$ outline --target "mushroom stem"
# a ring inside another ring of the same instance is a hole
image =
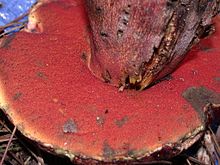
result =
[[[168,74],[174,70],[179,62],[183,59],[187,51],[204,36],[208,34],[211,29],[211,18],[218,13],[219,0],[213,0],[211,1],[207,0],[201,1],[197,0],[191,1],[185,1],[181,0],[177,1],[163,0],[152,1],[144,0],[128,0],[114,1],[92,0],[86,0],[87,6],[87,10],[90,22],[92,35],[91,37],[92,49],[91,57],[87,60],[88,67],[95,76],[104,81],[120,88],[128,88],[143,89],[162,77]]]

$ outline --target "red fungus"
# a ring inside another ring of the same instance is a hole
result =
[[[59,154],[65,155],[77,161],[93,162],[100,161],[112,162],[141,159],[152,160],[172,157],[193,144],[202,134],[205,128],[206,118],[203,108],[208,102],[219,103],[220,84],[218,80],[220,76],[220,70],[219,59],[220,47],[218,43],[220,39],[220,18],[215,19],[217,32],[211,37],[204,40],[190,52],[180,68],[174,72],[170,78],[155,85],[143,92],[128,90],[120,92],[115,88],[99,81],[90,73],[85,64],[91,54],[87,19],[85,9],[85,5],[82,1],[68,0],[63,0],[43,5],[34,12],[43,27],[43,33],[33,33],[19,32],[10,43],[5,44],[0,50],[0,106],[19,130],[27,137],[37,142],[42,147]],[[196,101],[200,103],[197,107]],[[166,152],[159,152],[165,150]]]

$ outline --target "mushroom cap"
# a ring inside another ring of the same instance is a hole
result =
[[[216,23],[217,32],[211,37],[204,40],[188,54],[188,56],[179,68],[174,72],[170,78],[154,85],[145,91],[128,90],[120,92],[115,88],[100,81],[93,76],[87,68],[85,60],[91,52],[89,40],[88,23],[83,1],[63,0],[42,5],[33,13],[41,23],[43,29],[43,33],[32,33],[20,32],[11,40],[5,39],[0,50],[0,106],[19,130],[27,137],[37,142],[40,146],[49,151],[64,155],[76,160],[103,161],[108,162],[140,159],[144,158],[150,160],[158,158],[168,158],[177,154],[192,145],[201,135],[206,126],[203,107],[196,107],[196,99],[192,100],[193,93],[209,93],[204,99],[204,105],[215,96],[215,103],[219,101],[217,96],[220,91],[220,64],[220,44],[220,18],[218,17]]]

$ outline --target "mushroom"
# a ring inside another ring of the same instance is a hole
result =
[[[104,162],[113,163],[135,161],[147,161],[171,158],[189,147],[200,138],[203,134],[209,119],[208,113],[212,108],[212,104],[219,105],[220,101],[219,95],[220,85],[218,80],[220,68],[219,62],[220,58],[219,53],[220,47],[218,43],[220,39],[220,17],[215,17],[216,33],[212,36],[203,40],[200,44],[193,48],[181,65],[172,75],[148,89],[143,91],[127,90],[120,92],[114,87],[100,81],[92,75],[87,66],[89,61],[90,69],[94,71],[92,67],[95,63],[90,63],[96,54],[94,50],[96,41],[91,40],[91,33],[87,16],[88,9],[83,0],[63,0],[44,4],[40,6],[31,13],[40,23],[43,30],[38,33],[29,33],[22,31],[18,33],[1,47],[0,52],[0,107],[19,130],[27,137],[37,142],[39,146],[48,151],[67,156],[77,163],[96,163]],[[4,36],[4,40],[9,39]]]

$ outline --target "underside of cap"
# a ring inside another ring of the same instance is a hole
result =
[[[219,57],[220,49],[218,42],[220,38],[219,28],[220,30],[219,18],[215,19],[217,32],[211,37],[203,41],[189,53],[188,57],[183,63],[181,67],[165,80],[142,92],[131,90],[120,92],[114,87],[100,81],[91,74],[86,65],[86,60],[90,57],[91,49],[88,28],[88,20],[86,14],[84,1],[63,0],[42,5],[33,13],[42,25],[42,33],[36,33],[18,32],[12,41],[6,37],[0,51],[0,106],[18,129],[27,137],[35,141],[46,150],[67,156],[79,162],[100,162],[134,161],[140,159],[152,160],[172,157],[193,144],[202,134],[205,128],[206,121],[203,112],[203,106],[195,108],[190,99],[192,92],[197,92],[196,88],[202,86],[203,91],[209,91],[209,95],[204,97],[204,102],[219,103],[218,96],[214,101],[212,98],[220,93],[220,85],[218,79],[220,75]]]

